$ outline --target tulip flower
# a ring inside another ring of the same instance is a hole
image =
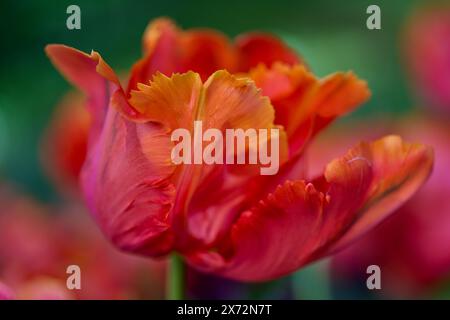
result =
[[[415,90],[422,99],[425,105],[435,107],[441,110],[450,110],[450,47],[449,43],[450,33],[450,5],[441,5],[417,9],[415,13],[411,16],[405,28],[404,37],[404,53],[405,59]]]
[[[394,210],[412,196],[425,181],[432,167],[432,151],[424,145],[407,143],[397,136],[388,136],[373,142],[363,142],[328,164],[322,174],[312,179],[305,180],[303,150],[313,137],[338,117],[352,110],[367,100],[370,95],[366,83],[350,72],[333,74],[321,79],[316,77],[293,51],[273,36],[257,33],[239,36],[233,44],[219,33],[208,30],[181,31],[170,21],[164,19],[153,22],[144,34],[144,57],[131,68],[128,85],[123,86],[112,69],[96,51],[89,54],[61,45],[48,45],[46,52],[56,67],[76,86],[86,94],[92,121],[90,130],[87,156],[81,172],[81,187],[89,210],[108,238],[121,249],[151,257],[163,256],[175,251],[182,255],[189,264],[200,270],[243,281],[264,281],[284,275],[342,248],[388,216]],[[193,132],[194,121],[202,120],[204,129],[213,128],[223,132],[227,129],[279,129],[280,169],[276,175],[262,176],[252,165],[200,164],[173,164],[171,157],[172,148],[171,133],[180,127]]]

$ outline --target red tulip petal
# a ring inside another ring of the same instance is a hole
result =
[[[76,49],[62,45],[48,45],[45,49],[48,56],[58,70],[72,83],[83,91],[88,96],[88,106],[93,118],[93,124],[94,130],[100,130],[104,118],[110,101],[111,95],[115,97],[113,106],[117,107],[120,112],[125,116],[132,119],[139,119],[139,114],[128,104],[124,98],[124,92],[117,76],[111,68],[101,57],[98,53],[94,51],[89,55]],[[118,96],[123,98],[119,100]]]
[[[196,29],[184,32],[180,42],[181,48],[184,49],[181,61],[181,72],[186,72],[191,70],[199,73],[202,80],[206,81],[215,71],[224,69],[234,73],[237,67],[237,57],[235,48],[232,45],[227,37],[223,34],[213,30],[205,29],[194,30]]]
[[[291,135],[299,127],[299,123],[303,124],[308,115],[309,109],[302,102],[308,99],[308,97],[315,98],[311,93],[314,88],[318,86],[318,79],[302,65],[296,65],[292,67],[279,63],[275,63],[271,68],[261,65],[250,71],[250,77],[255,81],[256,85],[262,89],[264,94],[269,96],[276,109],[276,123],[284,126],[287,132]]]
[[[378,224],[392,212],[408,200],[421,186],[427,179],[432,169],[433,163],[433,152],[430,148],[426,148],[419,144],[405,144],[398,136],[389,136],[385,138],[378,140],[371,144],[372,154],[371,162],[373,167],[373,171],[375,175],[365,207],[362,209],[357,218],[345,234],[330,250],[335,251],[344,247],[349,243],[372,227]],[[331,172],[332,166],[326,169]]]
[[[250,33],[239,36],[236,40],[236,46],[239,52],[239,71],[246,72],[260,64],[266,65],[267,67],[271,67],[274,62],[282,62],[290,65],[294,65],[302,62],[300,57],[295,52],[279,39],[276,37],[268,34],[260,33]]]
[[[336,73],[328,76],[321,80],[320,83],[317,94],[312,104],[312,109],[317,110],[318,116],[326,118],[332,118],[346,113],[352,110],[357,106],[366,101],[370,97],[370,92],[365,81],[359,79],[351,72],[347,72],[345,73]]]
[[[239,165],[247,170],[237,170],[229,165],[218,168],[210,173],[199,186],[194,195],[189,208],[190,216],[188,223],[188,227],[197,238],[201,240],[203,245],[209,247],[215,247],[225,237],[233,223],[243,210],[256,201],[265,196],[269,192],[273,191],[278,184],[285,181],[287,176],[304,176],[298,172],[303,172],[304,165],[300,161],[290,164],[285,163],[287,158],[286,149],[287,151],[286,138],[283,134],[280,140],[283,144],[280,144],[280,171],[275,175],[261,175],[259,171],[251,170],[248,165]],[[213,188],[214,192],[210,192]]]
[[[164,18],[153,20],[149,25],[144,33],[143,39],[144,57],[136,63],[132,68],[127,88],[127,97],[131,91],[136,89],[138,83],[147,83],[157,71],[170,76],[174,72],[178,71],[179,65],[179,50],[178,43],[179,31],[177,27],[171,20]]]
[[[301,150],[310,138],[339,116],[351,111],[369,98],[370,94],[366,82],[359,79],[352,73],[337,73],[322,79],[317,78],[303,66],[299,65],[292,66],[276,63],[270,68],[261,65],[250,71],[250,76],[266,95],[270,97],[276,111],[276,123],[284,126],[289,140],[291,156]]]
[[[89,97],[94,123],[90,133],[88,153],[81,175],[82,186],[88,206],[106,234],[118,246],[127,250],[153,255],[160,255],[168,252],[172,245],[172,235],[169,229],[169,213],[171,209],[175,192],[174,187],[168,180],[174,169],[170,159],[171,145],[170,138],[165,130],[158,125],[145,123],[141,124],[127,120],[123,117],[141,122],[140,114],[129,105],[116,75],[96,52],[89,55],[68,47],[53,44],[45,49],[55,65],[66,75],[68,79],[83,90]]]
[[[274,193],[269,195],[253,208],[243,213],[232,228],[229,241],[225,242],[214,251],[202,252],[192,255],[189,260],[191,264],[201,269],[239,280],[260,281],[271,279],[288,273],[335,250],[335,243],[340,247],[380,221],[412,195],[425,181],[432,165],[432,155],[430,149],[421,145],[403,143],[399,137],[389,136],[370,144],[363,143],[349,151],[345,157],[332,161],[327,167],[323,177],[310,183],[302,181],[287,182],[279,186]]]
[[[168,179],[174,170],[170,158],[171,147],[170,136],[159,125],[147,123],[143,124],[138,124],[125,120],[114,108],[109,108],[101,133],[97,141],[90,146],[88,155],[81,174],[81,180],[87,204],[90,210],[109,238],[120,248],[153,256],[167,253],[172,247],[172,235],[170,231],[170,219],[169,215],[175,196],[175,188]]]
[[[99,54],[93,51],[90,55],[75,49],[62,45],[48,45],[45,49],[48,56],[57,69],[73,84],[86,93],[90,100],[95,113],[102,113],[107,106],[111,92],[120,87],[120,83],[117,77],[113,71],[104,61]],[[116,86],[111,89],[110,84]],[[105,79],[109,80],[111,83],[106,82]]]
[[[226,69],[231,71],[236,69],[236,55],[233,47],[225,35],[215,31],[207,29],[203,29],[184,31],[178,28],[174,22],[166,18],[161,18],[153,21],[147,28],[143,37],[144,57],[134,65],[131,74],[127,91],[128,93],[138,88],[137,83],[147,83],[151,80],[153,75],[158,72],[168,76],[178,72],[181,73],[192,71],[199,73],[202,80],[205,80],[217,70]]]

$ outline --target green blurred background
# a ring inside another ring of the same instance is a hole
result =
[[[399,38],[405,18],[416,5],[424,2],[407,0],[386,1],[358,0],[336,1],[315,0],[311,1],[288,0],[266,1],[117,1],[90,1],[86,0],[68,1],[20,1],[4,0],[0,3],[2,39],[0,66],[0,174],[5,179],[13,181],[25,190],[44,200],[52,200],[56,196],[41,169],[38,153],[40,137],[57,102],[70,87],[55,70],[44,54],[43,47],[49,43],[64,43],[88,52],[92,49],[98,50],[115,70],[127,70],[141,54],[141,35],[150,19],[160,16],[170,16],[183,28],[204,27],[219,29],[231,37],[250,30],[261,30],[276,33],[301,53],[314,71],[320,76],[339,70],[353,70],[361,77],[367,80],[373,93],[372,99],[350,117],[361,117],[386,112],[397,115],[407,111],[413,106],[403,70],[399,47]],[[371,3],[381,6],[382,30],[367,30],[366,25],[366,9]],[[81,7],[81,30],[67,30],[66,25],[66,9],[71,3]]]

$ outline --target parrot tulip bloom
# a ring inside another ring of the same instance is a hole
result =
[[[133,66],[127,88],[123,87],[114,72],[96,52],[89,54],[61,45],[50,45],[45,49],[53,63],[68,79],[88,96],[88,107],[92,117],[87,156],[81,174],[81,184],[88,207],[106,235],[121,249],[154,257],[177,251],[193,266],[201,270],[244,281],[263,281],[281,276],[339,249],[379,222],[411,196],[425,181],[432,167],[432,151],[423,145],[406,143],[396,136],[389,136],[371,143],[361,143],[346,154],[328,164],[323,175],[305,181],[302,151],[310,140],[337,117],[350,111],[369,98],[367,84],[351,73],[337,73],[322,79],[315,77],[289,48],[274,37],[262,34],[242,35],[231,45],[224,36],[212,31],[179,31],[169,20],[158,20],[150,25],[144,36],[144,57]],[[254,165],[174,164],[171,160],[172,142],[169,135],[177,128],[184,128],[192,132],[194,121],[202,120],[204,129],[279,129],[280,147],[280,171],[274,176],[260,176]]]

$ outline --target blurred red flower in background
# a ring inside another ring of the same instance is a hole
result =
[[[77,194],[79,189],[79,175],[86,156],[89,130],[91,125],[90,120],[90,116],[86,108],[86,103],[84,98],[80,94],[72,93],[67,93],[57,106],[54,114],[42,140],[41,156],[43,165],[47,173],[61,192],[66,193]]]
[[[164,293],[163,263],[149,261],[118,252],[107,243],[96,229],[95,225],[86,219],[87,215],[80,214],[80,208],[63,208],[58,214],[28,198],[2,187],[0,191],[0,299],[112,299],[135,298],[162,298]],[[78,265],[81,270],[81,290],[68,290],[66,286],[67,275],[66,270],[69,265]]]
[[[445,110],[450,110],[450,9],[450,5],[444,6],[431,6],[428,8],[419,8],[411,17],[405,29],[404,42],[404,55],[406,59],[408,70],[416,90],[422,97],[426,106],[438,107]]]
[[[63,45],[49,45],[46,50],[53,63],[67,78],[87,95],[92,122],[89,134],[88,154],[81,173],[82,187],[89,209],[108,237],[120,248],[149,256],[160,256],[175,250],[183,254],[191,265],[205,271],[240,280],[255,281],[266,280],[283,275],[341,248],[379,222],[411,196],[424,182],[432,168],[432,151],[423,145],[405,143],[397,136],[389,136],[371,143],[362,143],[352,149],[344,156],[329,163],[323,174],[305,182],[302,152],[313,136],[339,116],[352,110],[370,96],[366,84],[351,73],[337,73],[322,79],[316,78],[290,49],[274,37],[262,34],[242,35],[232,44],[221,34],[209,30],[181,31],[169,20],[161,19],[151,23],[144,36],[144,57],[132,68],[127,88],[123,88],[113,71],[95,51],[89,55]],[[173,165],[170,156],[172,145],[169,133],[180,126],[192,130],[193,120],[205,120],[206,126],[224,130],[228,128],[279,128],[282,167],[276,176],[260,176],[248,166],[238,170],[232,165]]]
[[[11,289],[7,286],[4,283],[0,282],[0,300],[10,300],[14,298],[14,295]]]

